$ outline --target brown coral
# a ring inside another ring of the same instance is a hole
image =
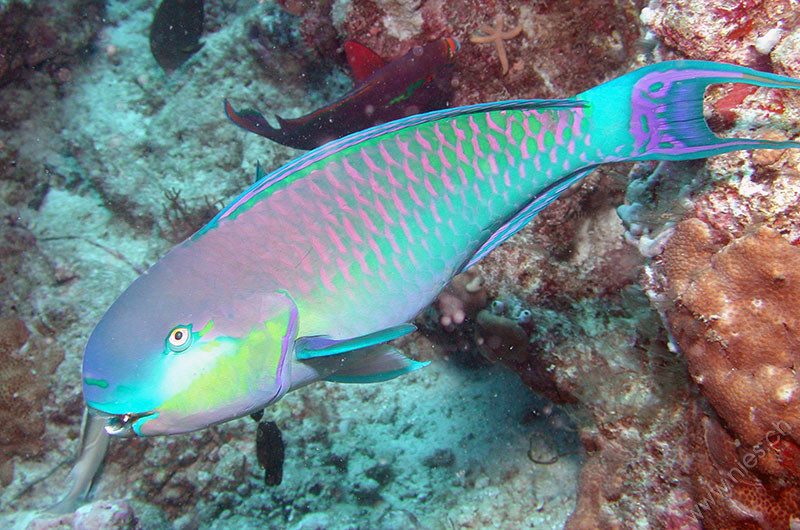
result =
[[[787,528],[792,517],[800,519],[800,399],[800,381],[795,371],[800,359],[800,250],[772,229],[763,227],[751,234],[733,240],[698,219],[689,219],[678,225],[664,252],[659,269],[666,277],[674,308],[667,311],[667,319],[674,338],[687,360],[690,373],[722,421],[723,427],[706,417],[697,422],[702,433],[694,436],[696,458],[694,478],[695,501],[701,507],[717,497],[726,497],[704,521],[704,528]],[[720,492],[731,486],[736,494],[729,499]]]
[[[760,456],[765,447],[743,448],[734,439],[714,418],[695,411],[691,440],[691,445],[694,456],[691,475],[695,504],[694,513],[703,524],[703,528],[707,530],[736,528],[746,530],[795,528],[800,519],[800,489],[795,482],[766,486],[760,477],[748,468],[751,461]],[[780,433],[776,431],[772,439],[780,439]]]
[[[618,501],[624,489],[625,464],[632,458],[632,454],[616,443],[599,436],[583,439],[584,444],[594,451],[581,471],[577,506],[565,524],[565,530],[616,530],[622,528],[621,523],[608,508],[609,502]]]
[[[671,293],[680,305],[668,316],[674,336],[688,360],[690,372],[711,404],[734,432],[750,445],[757,444],[778,421],[788,421],[793,432],[793,441],[800,442],[800,381],[793,370],[800,360],[800,251],[771,229],[762,228],[752,235],[732,241],[716,252],[720,245],[709,227],[696,218],[679,224],[664,253],[663,266],[668,278]]]

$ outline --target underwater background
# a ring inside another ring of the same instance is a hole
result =
[[[794,0],[533,0],[524,2],[468,0],[177,1],[187,10],[203,6],[202,31],[166,43],[157,36],[159,1],[0,1],[0,528],[154,528],[427,529],[488,528],[649,529],[798,528],[800,521],[800,407],[797,402],[800,316],[800,150],[735,152],[698,162],[605,165],[542,212],[531,224],[455,281],[415,322],[420,331],[396,342],[410,357],[434,361],[426,368],[385,383],[365,385],[318,383],[290,394],[264,412],[281,429],[285,450],[281,483],[267,486],[256,452],[256,422],[247,417],[188,435],[112,440],[106,462],[87,502],[73,515],[42,514],[64,495],[78,443],[83,405],[80,380],[81,355],[90,332],[111,303],[137,276],[252,183],[257,161],[269,172],[302,153],[236,127],[225,115],[223,99],[287,118],[302,116],[337,99],[354,86],[342,46],[350,39],[391,60],[434,40],[451,37],[461,42],[447,90],[451,106],[514,98],[566,98],[645,64],[680,58],[726,61],[800,79],[800,7]],[[800,133],[800,96],[771,89],[726,85],[707,92],[707,120],[720,135],[784,140]],[[167,12],[166,25],[198,23]]]

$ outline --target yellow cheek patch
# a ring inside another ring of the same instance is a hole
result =
[[[206,343],[196,344],[190,353],[199,358],[210,359],[204,366],[185,374],[193,379],[186,389],[176,394],[162,405],[163,410],[173,410],[188,414],[194,411],[214,410],[220,406],[244,400],[249,396],[256,398],[259,393],[268,393],[272,390],[264,385],[274,385],[280,361],[282,338],[286,331],[287,322],[280,317],[265,323],[262,327],[252,329],[246,338],[219,337]],[[197,335],[201,336],[209,331],[214,324],[211,320]]]

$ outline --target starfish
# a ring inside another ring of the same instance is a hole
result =
[[[470,37],[471,43],[494,43],[500,60],[503,76],[507,73],[509,65],[503,41],[511,39],[517,36],[522,30],[522,25],[518,24],[513,28],[507,31],[503,31],[504,19],[503,14],[498,14],[494,20],[494,26],[483,25],[479,28],[486,35],[479,35]]]

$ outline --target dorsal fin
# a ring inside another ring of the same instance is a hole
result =
[[[373,138],[396,132],[403,129],[439,120],[477,113],[497,111],[548,109],[556,110],[588,107],[587,102],[575,98],[554,100],[513,100],[500,102],[484,103],[467,106],[443,109],[415,115],[379,125],[351,134],[317,148],[283,166],[252,186],[241,194],[192,237],[194,239],[201,236],[216,225],[221,219],[234,214],[239,206],[243,205],[275,183],[293,175],[304,168],[338,152]]]
[[[363,82],[387,64],[385,60],[365,46],[353,41],[346,41],[344,44],[345,53],[354,78],[359,83]]]

